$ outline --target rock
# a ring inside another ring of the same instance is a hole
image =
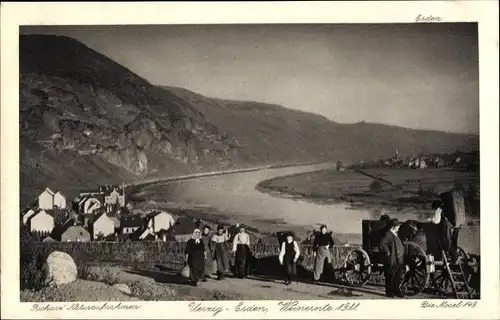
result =
[[[128,285],[121,283],[119,283],[112,286],[123,293],[128,294],[132,294],[131,290]]]
[[[57,251],[53,251],[48,257],[43,267],[44,272],[45,276],[45,284],[49,286],[58,286],[74,282],[77,278],[78,273],[76,265],[71,256],[65,253]]]

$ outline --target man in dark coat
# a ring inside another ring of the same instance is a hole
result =
[[[392,219],[389,224],[389,229],[386,233],[380,244],[380,248],[383,254],[385,283],[386,296],[391,297],[397,296],[398,297],[403,297],[400,287],[402,281],[404,268],[404,246],[397,234],[400,224],[399,219]]]
[[[327,225],[321,225],[319,234],[318,232],[315,237],[313,245],[314,250],[313,255],[315,257],[314,266],[313,276],[315,281],[319,281],[321,276],[323,272],[324,265],[326,260],[328,264],[332,264],[332,258],[330,249],[334,244],[333,238],[332,234],[327,233]]]

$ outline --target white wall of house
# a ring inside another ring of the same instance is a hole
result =
[[[138,225],[137,227],[125,227],[122,229],[122,233],[125,234],[130,234],[134,232],[139,229]]]
[[[113,220],[109,218],[106,214],[103,214],[94,222],[93,227],[93,235],[94,241],[98,235],[101,234],[106,237],[107,236],[114,234],[114,232],[115,224]]]
[[[120,207],[125,207],[126,204],[125,199],[125,195],[119,195],[118,198],[118,202],[120,205]]]
[[[38,205],[40,209],[50,210],[53,209],[54,199],[54,193],[48,189],[44,190],[39,196],[38,199]]]
[[[161,212],[149,220],[148,225],[148,229],[155,233],[160,231],[162,229],[167,230],[175,224],[175,220],[172,215],[166,212]]]
[[[92,214],[98,209],[101,207],[100,203],[96,202],[94,202],[88,209],[85,213],[89,213]]]
[[[90,198],[86,200],[83,205],[83,212],[86,213],[92,213],[89,209],[93,204],[98,203],[100,206],[101,204],[101,202],[96,198]]]
[[[66,209],[66,199],[64,195],[62,193],[58,192],[54,195],[54,206],[56,206],[61,209]]]
[[[41,210],[31,218],[30,223],[30,229],[33,233],[33,231],[46,232],[51,232],[54,228],[54,218],[43,210]]]
[[[105,197],[105,202],[109,204],[116,204],[120,195],[118,191],[114,190],[109,194],[109,195]]]

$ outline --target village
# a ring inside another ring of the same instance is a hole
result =
[[[142,214],[129,214],[130,204],[126,203],[125,186],[108,185],[99,187],[95,190],[89,190],[81,191],[73,201],[69,201],[61,191],[54,192],[49,187],[42,191],[32,204],[22,214],[22,224],[30,233],[37,236],[43,242],[57,241],[64,242],[113,241],[125,242],[132,241],[167,241],[176,240],[175,231],[177,231],[177,237],[182,237],[182,233],[190,233],[197,222],[191,218],[187,219],[176,220],[170,212],[155,210]]]
[[[396,149],[392,157],[380,159],[375,161],[359,161],[348,167],[347,169],[380,168],[405,168],[416,169],[439,168],[452,168],[453,170],[464,171],[474,171],[479,169],[479,151],[461,152],[457,151],[452,154],[428,154],[424,153],[417,155],[412,155],[404,157],[400,154],[398,149]],[[337,161],[337,170],[342,171],[346,170],[346,168],[341,161]]]

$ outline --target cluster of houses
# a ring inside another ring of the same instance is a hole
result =
[[[179,229],[179,224],[169,212],[156,210],[142,215],[126,215],[121,213],[126,210],[126,200],[124,186],[102,186],[95,190],[82,191],[75,200],[69,203],[61,191],[55,192],[48,188],[41,192],[35,202],[22,213],[22,222],[30,232],[40,235],[42,241],[73,241],[77,242],[94,241],[169,241],[177,238],[176,229],[182,233],[191,233],[196,223],[191,219],[185,219]]]
[[[438,168],[450,168],[468,170],[474,170],[478,168],[479,162],[479,156],[478,152],[458,153],[446,155],[433,155],[431,154],[415,156],[408,156],[404,158],[399,154],[397,149],[393,157],[365,163],[361,161],[352,167],[380,167],[401,168],[405,167],[415,169]],[[337,164],[337,170],[340,171],[339,168],[339,164]]]

